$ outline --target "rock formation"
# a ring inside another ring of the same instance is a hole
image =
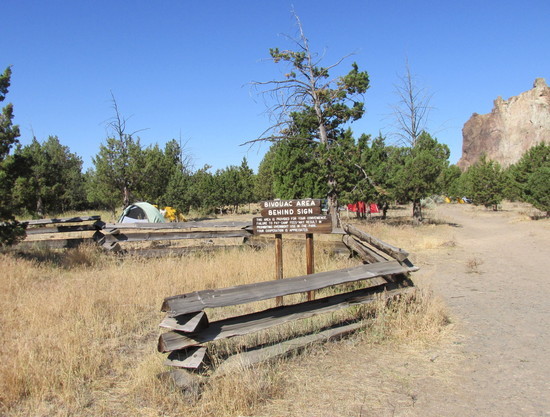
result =
[[[532,89],[507,100],[498,97],[494,102],[494,107],[491,113],[482,115],[475,113],[465,124],[462,130],[463,138],[462,156],[458,165],[463,171],[476,162],[484,152],[489,159],[498,161],[504,168],[518,161],[526,150],[543,141],[550,142],[550,89],[543,78],[536,78]]]

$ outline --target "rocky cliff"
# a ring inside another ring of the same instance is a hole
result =
[[[532,89],[507,100],[498,97],[494,102],[494,107],[491,113],[482,115],[475,113],[465,124],[462,130],[463,138],[462,156],[458,163],[459,167],[464,170],[476,162],[484,152],[489,159],[498,161],[504,168],[518,161],[522,154],[531,147],[543,141],[550,142],[550,89],[543,78],[536,78]]]

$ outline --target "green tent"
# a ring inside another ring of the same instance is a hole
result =
[[[146,202],[138,202],[128,206],[123,212],[118,221],[120,223],[136,223],[140,222],[151,223],[165,223],[164,217],[157,208],[150,204]]]

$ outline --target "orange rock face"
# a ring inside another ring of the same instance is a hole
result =
[[[526,150],[543,141],[550,142],[550,89],[543,78],[537,78],[532,89],[507,100],[498,97],[494,102],[494,107],[491,113],[482,115],[474,113],[470,119],[466,122],[462,130],[463,136],[463,143],[462,156],[458,163],[459,167],[464,170],[477,161],[484,152],[489,159],[498,161],[504,168],[518,161]]]

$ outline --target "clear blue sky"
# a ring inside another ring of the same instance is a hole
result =
[[[496,1],[491,0],[433,1],[404,0],[354,1],[299,0],[287,1],[188,1],[182,0],[130,1],[0,0],[0,71],[12,64],[12,85],[6,101],[14,104],[15,121],[21,128],[21,143],[28,144],[34,135],[41,141],[54,134],[81,157],[86,168],[107,136],[105,123],[112,115],[111,91],[115,96],[122,114],[128,119],[128,131],[147,129],[138,133],[144,146],[182,137],[194,159],[196,169],[208,163],[215,169],[239,164],[245,155],[255,170],[268,145],[251,148],[238,145],[257,136],[269,125],[263,101],[251,91],[248,82],[280,78],[283,70],[266,59],[270,47],[291,47],[282,34],[295,35],[296,27],[291,12],[292,6],[300,17],[313,50],[326,52],[326,65],[349,53],[356,54],[339,67],[343,75],[355,60],[361,69],[369,71],[371,86],[365,96],[366,116],[351,126],[357,137],[362,133],[389,133],[391,121],[387,117],[396,101],[394,86],[404,71],[406,58],[420,85],[433,93],[429,131],[451,149],[451,162],[455,163],[461,156],[462,126],[473,113],[489,113],[497,96],[507,99],[531,88],[535,77],[544,77],[550,83],[550,0]]]

